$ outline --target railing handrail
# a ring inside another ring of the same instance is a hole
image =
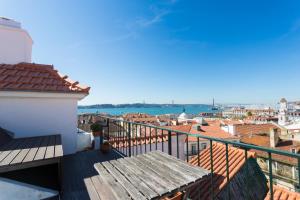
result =
[[[161,130],[175,132],[175,133],[187,135],[187,136],[192,137],[200,138],[214,141],[215,142],[232,145],[240,147],[247,149],[253,149],[266,152],[269,153],[281,155],[291,157],[298,159],[300,159],[300,154],[290,152],[276,149],[249,144],[239,142],[231,141],[214,137],[206,136],[205,136],[201,134],[193,134],[181,131],[171,129],[157,126],[153,125],[128,121],[121,119],[104,116],[100,116],[103,118],[120,122],[123,122],[131,124],[143,126],[147,127],[156,128]]]

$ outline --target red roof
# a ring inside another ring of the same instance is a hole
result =
[[[283,188],[277,186],[273,186],[273,194],[274,200],[300,200],[300,194],[296,192],[289,191]],[[266,197],[265,200],[269,200],[270,198],[270,192],[269,192]]]
[[[218,138],[230,140],[238,139],[238,137],[234,136],[227,132],[221,129],[219,120],[207,120],[208,125],[201,126],[201,130],[199,131],[195,129],[192,128],[190,131],[191,134],[197,134],[205,136]],[[195,137],[189,137],[189,141],[197,141],[197,138]]]
[[[214,143],[212,148],[213,150],[213,163],[214,175],[213,180],[214,194],[216,195],[225,187],[227,183],[226,174],[226,148],[224,144]],[[229,173],[229,179],[232,179],[242,167],[245,163],[245,154],[244,150],[229,146],[228,149]],[[200,167],[209,170],[211,169],[210,160],[211,155],[210,152],[210,148],[203,150],[200,154]],[[201,199],[209,199],[210,195],[211,180],[210,178],[200,183],[200,188],[202,188]],[[198,166],[198,155],[188,162],[193,165]],[[255,158],[255,152],[248,152],[248,158],[252,157]]]
[[[241,142],[258,146],[266,147],[270,148],[270,138],[269,136],[261,135],[255,135],[251,136],[250,134],[250,136],[241,138]],[[300,143],[296,141],[290,140],[279,140],[275,148],[276,149],[286,151],[291,151],[292,148],[296,149],[296,152],[299,152],[300,148]],[[286,163],[288,164],[297,165],[297,160],[298,159],[287,156],[285,156],[277,154],[272,154],[272,159],[277,161]],[[268,158],[268,153],[263,151],[257,150],[252,149],[251,151],[257,152],[257,156]]]
[[[59,74],[57,70],[54,69],[52,65],[46,65],[31,63],[21,63],[17,64],[0,64],[0,90],[5,91],[20,91],[43,92],[49,92],[72,93],[80,93],[89,94],[90,87],[83,86],[78,83],[68,79],[68,76],[63,76]]]
[[[239,135],[246,135],[255,134],[270,133],[271,128],[272,129],[279,128],[275,125],[270,123],[266,124],[246,124],[236,125],[236,133]]]

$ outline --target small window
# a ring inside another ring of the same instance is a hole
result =
[[[206,149],[207,148],[207,144],[206,143],[202,143],[201,145],[201,149]]]
[[[192,154],[197,154],[197,149],[196,144],[192,144],[191,149],[192,147]]]

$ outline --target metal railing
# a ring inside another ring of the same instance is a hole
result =
[[[190,152],[189,147],[189,138],[192,137],[196,138],[197,150],[198,164],[200,167],[200,140],[203,139],[208,140],[210,145],[208,146],[210,153],[211,185],[211,199],[215,198],[213,186],[214,185],[213,178],[214,169],[213,154],[213,142],[220,143],[225,145],[226,165],[226,180],[230,187],[228,146],[232,146],[243,149],[246,163],[246,167],[248,167],[248,150],[258,150],[267,153],[269,162],[268,172],[269,178],[269,185],[270,199],[273,200],[274,196],[273,183],[272,156],[275,154],[297,159],[298,169],[300,169],[300,154],[274,149],[249,144],[226,140],[218,138],[206,136],[199,134],[192,134],[147,124],[138,123],[112,118],[103,117],[107,128],[105,137],[110,141],[114,148],[125,156],[131,156],[146,153],[155,150],[160,150],[188,162],[190,158],[190,155],[184,152]],[[299,187],[300,173],[298,173],[298,185]],[[230,200],[230,188],[228,190],[228,196]],[[184,148],[184,150],[180,152],[180,148]],[[186,141],[183,144],[182,141]]]

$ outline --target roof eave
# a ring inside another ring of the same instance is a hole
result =
[[[61,98],[74,99],[81,100],[86,97],[89,93],[87,92],[60,92],[42,91],[30,91],[12,90],[0,90],[0,98]]]

